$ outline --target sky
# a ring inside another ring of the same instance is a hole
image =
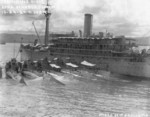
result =
[[[150,0],[49,0],[51,16],[50,17],[50,32],[71,32],[73,29],[77,34],[79,29],[83,31],[84,21],[84,14],[89,13],[93,14],[93,33],[103,32],[107,31],[112,33],[115,35],[138,36],[150,36],[150,14],[149,10],[150,4]],[[0,19],[0,32],[13,32],[17,33],[22,32],[34,32],[34,28],[32,22],[34,21],[38,32],[41,34],[45,29],[45,20],[44,15],[42,12],[46,4],[46,0],[0,0],[0,12],[1,10]],[[33,11],[32,13],[28,11]]]

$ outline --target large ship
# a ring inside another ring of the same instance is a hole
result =
[[[84,35],[83,37],[80,30],[80,37],[74,37],[76,36],[68,37],[61,37],[53,38],[50,40],[48,40],[49,30],[49,15],[50,17],[51,13],[49,13],[48,8],[45,9],[46,24],[45,37],[45,41],[44,45],[40,45],[36,46],[36,43],[34,46],[26,45],[21,44],[21,61],[28,60],[38,60],[42,59],[46,57],[51,61],[57,58],[61,59],[64,63],[70,61],[68,62],[73,62],[79,65],[80,64],[84,61],[87,61],[93,64],[94,68],[98,70],[104,70],[119,74],[133,76],[144,77],[149,78],[150,76],[150,60],[149,55],[146,51],[145,49],[140,52],[136,52],[132,49],[137,47],[136,43],[134,39],[123,37],[125,36],[114,37],[110,34],[105,36],[101,33],[97,36],[91,36],[92,30],[92,15],[90,14],[85,14],[84,29]]]

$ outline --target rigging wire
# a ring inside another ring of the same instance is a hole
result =
[[[39,35],[34,24],[34,20],[32,23],[36,33],[40,43],[41,43],[41,40]]]

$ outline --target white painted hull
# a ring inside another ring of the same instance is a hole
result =
[[[38,78],[39,76],[35,73],[28,71],[23,71],[24,74],[27,79],[32,79],[30,80]],[[41,75],[41,77],[42,77],[42,76]]]
[[[78,82],[78,81],[74,75],[69,73],[64,73],[52,72],[48,72],[48,74],[52,80],[53,80],[60,84],[65,85],[73,84]]]
[[[134,62],[118,61],[113,61],[115,62],[111,62],[109,66],[109,71],[111,71],[111,72],[123,75],[125,75],[139,77],[150,78],[150,64],[143,62]]]
[[[11,78],[16,81],[19,82],[20,82],[21,78],[22,77],[18,74],[14,72],[8,71],[6,74]]]
[[[7,71],[6,73],[8,77],[12,78],[14,80],[19,83],[25,84],[26,86],[26,83],[24,79],[20,74],[15,72],[16,71]]]
[[[31,59],[29,60],[39,60],[44,58],[45,57],[49,57],[49,51],[36,51],[24,49],[22,49],[21,56],[21,61],[27,60]]]
[[[150,78],[150,64],[147,62],[129,62],[122,59],[122,60],[105,59],[104,57],[104,59],[100,58],[95,58],[94,56],[92,57],[83,57],[85,58],[81,57],[70,57],[72,58],[77,62],[79,63],[80,62],[84,60],[90,61],[91,62],[95,64],[99,67],[100,70],[103,70],[115,73],[117,74],[126,75],[138,77],[143,77]],[[39,59],[45,58],[43,56],[47,57],[51,60],[55,58],[56,57],[63,59],[64,62],[66,62],[66,59],[64,59],[71,56],[67,55],[69,56],[65,55],[64,56],[60,55],[50,55],[50,52],[49,54],[45,54],[44,56],[42,53]],[[29,52],[25,50],[24,50],[22,54],[22,60],[25,60],[27,56],[30,56]],[[37,60],[37,54],[39,57],[40,53],[33,52],[32,54],[33,60]]]
[[[41,84],[43,80],[43,76],[39,76],[34,73],[28,71],[24,71],[25,76],[24,79],[27,85],[37,85]]]
[[[58,83],[62,85],[65,85],[66,82],[64,80],[64,76],[57,75],[53,73],[48,72],[49,73],[47,74],[51,76],[51,80],[52,79]]]

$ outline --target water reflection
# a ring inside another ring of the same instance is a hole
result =
[[[2,79],[0,82],[0,100],[1,98],[0,108],[2,108],[1,115],[8,116],[37,116],[41,117],[42,116],[70,115],[83,116],[93,116],[97,117],[101,112],[117,113],[121,113],[136,114],[137,112],[146,114],[150,111],[149,94],[149,82],[147,81],[133,82],[135,81],[124,82],[124,80],[110,80],[100,79],[97,81],[91,81],[83,80],[75,84],[64,86],[58,84],[50,80],[46,80],[42,81],[41,85],[35,85],[25,86],[21,84],[16,84],[12,79],[6,80]]]
[[[149,103],[150,95],[150,80],[135,80],[130,77],[115,76],[105,77],[106,78],[95,76],[91,76],[91,79],[87,79],[86,77],[81,78],[77,78],[78,82],[69,84],[65,86],[60,85],[48,79],[46,79],[40,83],[35,84],[26,86],[21,84],[19,84],[14,81],[10,79],[0,79],[0,117],[59,117],[68,117],[66,116],[73,117],[99,117],[99,115],[103,113],[103,114],[107,113],[112,114],[126,114],[135,115],[132,117],[136,117],[137,114],[141,115],[144,114],[150,114],[150,101]],[[2,60],[7,56],[3,54],[0,58]],[[13,52],[10,52],[12,55],[13,57]],[[6,58],[9,59],[11,58]]]

